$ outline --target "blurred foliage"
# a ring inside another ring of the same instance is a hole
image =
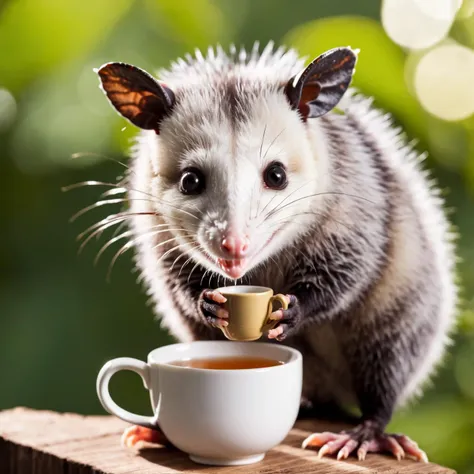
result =
[[[402,50],[387,37],[380,24],[380,3],[375,0],[298,0],[213,0],[103,0],[92,3],[76,0],[13,0],[0,3],[0,224],[0,371],[3,380],[0,395],[0,409],[24,404],[37,408],[93,413],[103,413],[95,395],[95,376],[105,360],[124,355],[144,358],[151,348],[171,342],[171,338],[161,330],[136,279],[130,253],[125,254],[113,271],[111,284],[104,281],[112,253],[94,268],[91,261],[105,239],[91,242],[86,251],[77,258],[76,235],[107,214],[102,207],[71,224],[67,223],[72,214],[95,201],[102,190],[88,187],[63,194],[60,187],[88,179],[113,181],[125,170],[112,160],[124,160],[135,130],[112,111],[99,88],[93,68],[112,60],[128,62],[151,71],[167,66],[174,58],[218,42],[226,47],[232,42],[249,46],[256,40],[283,42],[312,57],[329,48],[343,44],[362,49],[353,85],[370,95],[404,127],[410,140],[416,139],[420,150],[429,150],[427,165],[446,193],[451,218],[459,233],[459,271],[464,299],[460,312],[459,327],[449,356],[421,400],[396,415],[390,427],[413,436],[425,448],[433,461],[448,465],[463,473],[474,473],[474,245],[474,222],[472,210],[474,191],[474,116],[461,122],[445,122],[424,112],[413,93],[412,77],[419,55]],[[149,412],[147,395],[134,375],[124,374],[112,380],[117,401],[137,411]],[[474,48],[474,16],[469,16],[473,1],[466,0],[449,36],[467,47]]]

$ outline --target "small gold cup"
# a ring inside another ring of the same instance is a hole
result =
[[[259,339],[263,333],[275,327],[278,321],[269,319],[273,309],[274,302],[278,302],[283,310],[288,308],[287,298],[282,294],[273,295],[273,289],[259,286],[241,286],[218,287],[217,291],[223,295],[227,300],[223,306],[229,312],[228,326],[221,328],[227,339],[235,341],[253,341]]]

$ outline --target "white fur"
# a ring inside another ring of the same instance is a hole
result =
[[[256,42],[250,54],[243,48],[238,52],[234,46],[230,46],[230,54],[225,52],[219,45],[215,50],[211,46],[208,50],[206,58],[197,48],[194,57],[188,54],[185,61],[181,59],[172,63],[170,69],[161,69],[157,71],[157,75],[161,81],[172,87],[184,87],[200,85],[204,82],[214,80],[216,76],[227,70],[231,74],[246,78],[266,84],[270,82],[279,81],[285,82],[291,77],[301,72],[304,66],[305,58],[300,58],[295,50],[281,47],[274,51],[274,43],[270,41],[263,50],[259,53],[259,43]],[[234,63],[236,57],[240,58]]]

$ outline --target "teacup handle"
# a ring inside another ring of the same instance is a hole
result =
[[[157,428],[156,418],[134,414],[118,406],[113,400],[109,392],[109,383],[112,376],[117,372],[123,370],[127,370],[135,372],[140,375],[144,383],[145,389],[149,389],[150,381],[149,366],[144,362],[137,359],[124,357],[111,360],[104,365],[98,374],[96,386],[98,397],[104,409],[111,414],[129,423],[142,426],[148,428]]]
[[[281,309],[285,310],[288,309],[288,304],[287,297],[282,294],[278,294],[271,297],[270,299],[267,317],[267,320],[265,324],[262,329],[262,332],[270,330],[274,328],[278,324],[279,320],[273,320],[269,319],[271,314],[273,311],[273,304],[276,300],[281,304]]]

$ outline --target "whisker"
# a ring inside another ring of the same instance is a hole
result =
[[[187,242],[179,244],[177,246],[173,247],[164,253],[158,260],[158,262],[165,259],[168,255],[178,248],[188,245],[191,245]],[[194,243],[194,246],[190,246],[189,250],[192,250],[198,247],[200,245],[196,243]],[[183,251],[180,256],[184,253]]]
[[[191,255],[184,263],[181,267],[180,270],[178,274],[178,280],[184,268],[188,263],[188,261],[189,263],[192,259]]]
[[[334,222],[348,229],[352,233],[354,233],[361,238],[370,246],[372,245],[371,243],[364,234],[360,232],[358,225],[349,225],[342,222],[333,218],[331,218]],[[314,211],[307,211],[305,212],[301,212],[293,215],[285,220],[285,218],[279,219],[269,226],[270,228],[275,225],[279,222],[290,223],[294,222],[294,218],[300,215],[317,215],[321,217],[325,217],[325,214]]]
[[[260,213],[261,215],[265,210],[273,201],[277,196],[277,193],[274,193],[274,194],[270,200],[264,207]]]
[[[126,220],[125,220],[121,222],[114,231],[112,235],[112,237],[114,237],[126,226],[127,222]]]
[[[148,216],[152,216],[157,215],[153,212],[143,212],[139,213],[127,212],[119,212],[121,213],[112,214],[108,216],[100,221],[92,225],[80,234],[77,236],[76,240],[80,240],[89,232],[101,226],[101,225],[109,223],[109,222],[118,220],[120,222],[135,216],[142,216],[140,215]]]
[[[107,243],[102,246],[94,260],[94,265],[98,265],[97,264],[101,256],[105,251],[105,250],[109,247],[114,243],[122,239],[123,238],[133,235],[133,231],[127,231],[116,237],[111,238]]]
[[[219,273],[215,271],[214,270],[211,274],[209,281],[209,288],[213,287],[211,286],[212,278],[216,277],[217,281],[217,285],[215,287],[216,289],[219,285],[218,278],[219,277]]]
[[[285,128],[283,128],[272,141],[268,147],[262,159],[263,160],[265,159],[269,151],[272,146],[281,135],[284,132]]]
[[[123,188],[125,187],[114,183],[104,182],[91,180],[93,181],[86,181],[78,183],[63,187],[62,190],[65,192],[81,187],[88,186],[108,186],[118,188],[118,187]],[[157,204],[164,204],[171,207],[192,217],[197,220],[199,220],[199,217],[174,205],[156,197],[151,194],[144,191],[139,190],[132,188],[126,188],[128,192],[137,192],[145,195],[152,198],[153,202]],[[130,198],[127,200],[131,200]]]
[[[118,224],[122,225],[127,223],[129,219],[127,216],[122,218],[117,218],[111,221],[112,222],[107,222],[101,225],[84,240],[79,248],[78,253],[79,255],[83,250],[89,241],[96,236],[98,240],[104,231],[108,228]],[[79,241],[79,240],[86,235],[90,228],[84,232],[75,239]],[[114,232],[113,238],[117,232]],[[166,224],[161,225],[163,226]]]
[[[203,274],[201,278],[199,286],[202,287],[203,283],[203,281],[205,277],[209,272],[211,270],[207,269]]]
[[[110,189],[102,193],[101,193],[100,197],[103,198],[120,194],[126,193],[127,191],[127,189],[123,187],[120,187],[116,188]]]
[[[192,269],[187,279],[187,280],[188,285],[192,274],[194,271],[200,264],[201,263],[197,262]]]
[[[64,192],[68,192],[68,191],[87,186],[105,186],[114,187],[116,188],[123,187],[118,184],[99,181],[93,180],[86,180],[88,181],[84,181],[72,184],[67,186],[64,186],[60,189]]]
[[[94,236],[94,235],[98,233],[97,238],[100,238],[100,236],[104,230],[105,230],[109,227],[116,224],[117,223],[112,223],[105,225],[96,230],[96,231],[84,240],[79,248],[79,252],[77,253],[81,253],[84,248],[87,244]],[[169,226],[169,224],[158,224],[160,225],[152,226],[151,229],[156,228],[160,228],[165,226]],[[133,231],[126,231],[131,233],[131,235],[133,235]],[[168,229],[164,229],[164,232],[170,230]],[[116,238],[113,234],[112,237],[114,239]]]
[[[134,231],[126,231],[120,235],[111,239],[105,244],[103,246],[98,253],[94,261],[95,266],[97,264],[101,256],[106,250],[108,248],[114,243],[124,238],[134,235]],[[132,245],[134,245],[142,239],[146,238],[166,232],[177,231],[185,231],[185,229],[163,229],[159,230],[150,230],[146,232],[141,234],[128,242]]]
[[[169,268],[169,269],[170,274],[173,270],[174,266],[179,260],[183,255],[183,251],[182,254],[181,252],[175,260],[174,260],[172,264]]]
[[[141,201],[148,202],[156,204],[157,203],[149,199],[143,198],[116,198],[114,199],[109,199],[96,202],[86,207],[79,211],[70,218],[70,222],[74,222],[78,218],[91,210],[102,206],[123,203],[134,201]],[[198,217],[184,210],[174,206],[169,205],[179,211],[198,219]],[[162,204],[159,201],[157,204]]]
[[[158,245],[153,246],[153,250],[154,250],[162,246],[163,245],[179,238],[183,236],[175,236],[171,238],[157,244]]]
[[[313,215],[318,216],[323,218],[326,216],[324,213],[315,211],[304,211],[296,213],[289,216],[284,216],[277,219],[267,224],[267,226],[264,232],[266,232],[268,228],[269,229],[278,225],[283,222],[286,223],[284,224],[294,222],[294,218],[298,216],[305,215]]]
[[[106,229],[115,225],[116,225],[121,222],[123,223],[127,220],[125,219],[123,220],[119,220],[110,222],[100,227],[90,234],[81,244],[78,250],[78,254],[81,254],[83,250],[92,239],[93,239],[96,235],[98,239]]]
[[[289,194],[287,197],[289,197],[301,189],[308,184],[309,184],[318,180],[321,177],[317,177],[309,180],[301,186]],[[268,206],[270,205],[273,200],[278,194],[279,193],[274,193],[274,195],[273,197],[262,210],[261,213],[262,215],[263,213]],[[286,199],[286,198],[279,204],[280,206]],[[278,208],[278,204],[277,206],[271,210]],[[326,175],[328,174],[327,172]]]
[[[126,202],[137,201],[143,201],[153,203],[150,199],[140,198],[116,198],[114,199],[109,199],[96,202],[82,209],[75,214],[70,218],[70,222],[74,222],[78,218],[93,209],[99,207],[107,205],[117,204]]]
[[[260,183],[260,176],[258,173],[255,179],[254,185],[252,188],[251,198],[250,199],[249,214],[251,217],[251,208],[253,200],[254,192]],[[261,201],[261,194],[257,202],[257,208],[255,214],[255,216],[251,219],[256,219],[258,215]]]
[[[82,209],[76,213],[70,218],[70,222],[74,222],[78,218],[92,209],[106,205],[116,204],[124,202],[128,200],[124,198],[119,198],[115,199],[110,199],[106,200],[98,201]]]
[[[262,153],[263,145],[265,137],[267,126],[267,124],[265,124],[264,131],[263,130],[262,140],[260,146],[259,153],[259,157],[261,160],[262,156]]]
[[[375,205],[375,202],[363,197],[346,193],[338,192],[324,192],[320,193],[316,193],[305,196],[294,200],[288,203],[272,212],[268,213],[264,220],[264,221],[270,217],[274,214],[281,211],[289,206],[308,198],[320,196],[325,195],[342,195],[363,200],[372,204]]]
[[[118,258],[130,249],[133,248],[133,242],[129,241],[120,248],[116,253],[112,259],[107,273],[107,281],[110,281],[110,278],[111,272]],[[160,243],[153,247],[153,249],[155,249],[178,238],[178,236],[172,238]]]
[[[270,213],[276,209],[285,202],[285,200],[308,184],[309,184],[316,180],[314,179],[308,181],[304,184],[293,191],[288,195],[278,204],[270,211],[269,210]],[[275,193],[271,201],[269,201],[262,211],[262,215],[263,213],[267,207],[277,195],[277,193]]]
[[[103,154],[101,154],[94,152],[79,152],[71,155],[71,159],[76,159],[84,157],[89,157],[102,158],[116,163],[122,166],[126,169],[132,172],[133,172],[129,166],[122,162],[116,159]]]

